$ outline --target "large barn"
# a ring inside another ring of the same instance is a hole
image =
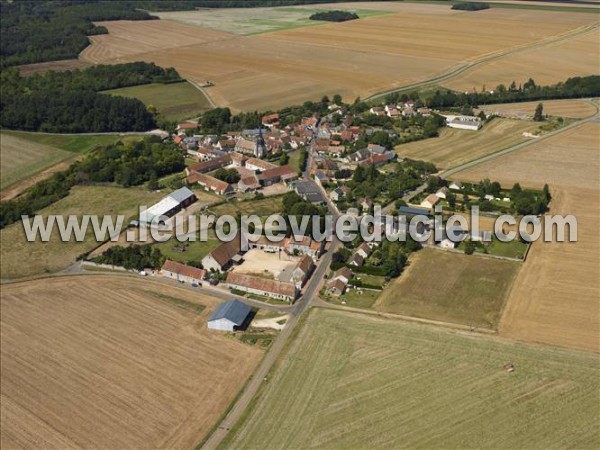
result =
[[[196,201],[196,195],[191,190],[186,187],[182,187],[164,198],[149,208],[140,213],[140,222],[149,224],[157,217],[165,216],[170,217],[178,212],[182,209],[190,205]]]
[[[231,332],[241,327],[247,320],[251,312],[251,308],[247,305],[239,300],[234,299],[220,304],[210,317],[208,321],[208,328],[211,329]]]

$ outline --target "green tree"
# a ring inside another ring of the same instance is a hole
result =
[[[470,240],[465,243],[464,253],[467,255],[472,255],[474,252],[476,247],[474,242],[470,241]]]
[[[536,108],[533,118],[534,121],[544,121],[545,119],[543,112],[543,103],[539,103]]]

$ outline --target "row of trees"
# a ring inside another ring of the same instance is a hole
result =
[[[22,215],[32,215],[38,211],[67,196],[72,186],[93,183],[115,183],[125,187],[141,184],[175,172],[180,172],[185,168],[184,158],[179,149],[173,144],[162,143],[160,139],[152,137],[135,143],[127,144],[120,143],[96,150],[85,157],[82,161],[74,163],[65,171],[59,172],[28,189],[24,194],[16,199],[0,203],[0,229],[19,220]]]
[[[92,261],[101,264],[108,264],[123,267],[127,269],[132,269],[141,270],[148,267],[153,268],[157,268],[162,266],[166,258],[162,253],[159,248],[148,245],[139,245],[135,244],[127,247],[116,246],[108,249],[99,256],[92,259]]]
[[[0,97],[0,124],[5,128],[62,133],[144,131],[156,126],[155,118],[142,102],[136,99],[102,94],[97,91],[157,82],[173,82],[182,80],[174,68],[164,69],[152,64],[139,62],[112,66],[101,65],[75,71],[39,73],[29,77],[22,77],[16,68],[5,69],[0,74],[2,89]]]
[[[342,22],[351,20],[355,20],[360,17],[355,13],[348,11],[334,10],[336,11],[328,11],[318,12],[313,14],[308,18],[311,20],[315,20],[335,22]]]

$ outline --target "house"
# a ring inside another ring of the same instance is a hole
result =
[[[369,212],[373,206],[374,204],[372,200],[370,198],[366,197],[360,202],[363,211]]]
[[[457,181],[453,182],[451,182],[449,186],[449,189],[454,190],[461,190],[463,187],[462,183]]]
[[[276,165],[267,161],[261,160],[253,157],[249,157],[245,162],[245,167],[250,170],[257,171],[265,171],[273,168],[280,167]]]
[[[205,173],[225,167],[231,164],[232,159],[230,154],[225,154],[225,155],[207,160],[193,165],[186,168],[186,174],[190,175],[194,173]]]
[[[186,187],[182,187],[162,199],[157,203],[140,213],[140,222],[150,224],[155,218],[163,216],[170,217],[193,203],[197,200],[196,196],[191,190]]]
[[[211,191],[219,195],[226,195],[234,193],[234,189],[233,185],[206,174],[196,174],[188,177],[188,181],[194,180],[207,191]]]
[[[368,111],[372,114],[376,114],[375,115],[381,116],[385,115],[385,112],[383,108],[379,107],[373,107]]]
[[[257,145],[258,144],[254,141],[243,138],[237,141],[235,147],[235,151],[239,153],[246,154],[250,154],[254,156]]]
[[[449,239],[443,239],[439,244],[440,248],[447,249],[453,249],[456,247],[456,243],[452,241]]]
[[[281,166],[275,166],[265,171],[258,175],[258,180],[262,185],[267,186],[274,184],[281,181],[288,182],[298,178],[298,175],[296,171],[288,165]]]
[[[364,264],[364,260],[365,258],[358,253],[354,253],[348,260],[347,263],[354,266],[359,267],[363,265]]]
[[[232,260],[240,251],[241,246],[239,237],[234,239],[235,240],[221,244],[202,259],[202,265],[206,271],[212,271],[210,270],[222,272],[231,266]]]
[[[330,181],[327,175],[321,170],[317,170],[315,173],[314,177],[316,182],[321,186],[325,185]]]
[[[336,202],[341,200],[345,198],[345,194],[343,190],[339,187],[330,192],[329,196],[331,200],[336,201]]]
[[[237,185],[238,191],[243,192],[250,192],[255,191],[261,188],[260,182],[255,175],[245,177],[241,178]]]
[[[273,114],[266,115],[262,117],[261,122],[264,126],[270,128],[275,127],[279,125],[280,121],[279,115],[277,113],[273,113]]]
[[[205,271],[182,263],[170,260],[166,260],[161,269],[161,275],[179,281],[192,284],[200,284],[205,277]]]
[[[321,191],[313,182],[309,181],[296,181],[291,185],[291,189],[292,189],[301,197],[305,200],[317,204],[324,203],[326,200],[323,195]]]
[[[449,192],[449,189],[446,187],[442,187],[442,188],[438,190],[435,194],[438,198],[442,199],[446,199]]]
[[[331,278],[331,280],[335,280],[337,279],[341,280],[344,284],[347,284],[350,280],[352,276],[352,272],[350,268],[346,267],[341,267],[341,268],[334,272],[334,273]]]
[[[428,208],[430,209],[434,207],[436,203],[440,200],[439,199],[436,194],[430,194],[430,195],[426,197],[426,199],[421,202],[420,205],[422,207]]]
[[[363,242],[356,248],[355,253],[356,253],[360,254],[365,260],[372,252],[372,248],[365,242]]]
[[[347,156],[346,160],[348,161],[346,162],[358,162],[362,161],[366,159],[370,156],[370,152],[369,150],[365,148],[366,149],[361,149]]]
[[[342,281],[343,280],[338,279],[334,279],[330,281],[329,281],[327,285],[327,289],[330,294],[336,296],[340,296],[345,292],[347,284]]]
[[[484,194],[484,199],[489,201],[493,201],[494,200],[494,196],[490,194],[486,194],[485,196]]]
[[[308,255],[304,255],[299,262],[292,272],[291,280],[295,283],[298,288],[301,288],[308,279],[314,268],[314,263],[312,258]]]
[[[386,147],[380,146],[382,145],[372,144],[368,144],[367,148],[371,153],[376,154],[382,154],[387,151]]]
[[[298,292],[296,285],[292,283],[239,273],[234,271],[229,273],[225,282],[230,288],[249,293],[266,296],[277,299],[292,302],[296,299]]]
[[[208,328],[214,330],[227,331],[231,332],[242,327],[251,315],[251,308],[247,305],[239,300],[234,299],[220,304],[212,314],[208,320]]]
[[[177,131],[194,130],[198,128],[199,124],[191,122],[183,122],[178,124],[176,129]]]
[[[422,116],[427,117],[431,115],[432,111],[430,108],[425,107],[421,107],[417,109],[417,113],[421,114]]]
[[[286,251],[290,254],[298,253],[306,255],[309,255],[312,259],[316,261],[322,253],[324,245],[324,242],[313,241],[309,236],[296,236],[292,234],[284,243]]]

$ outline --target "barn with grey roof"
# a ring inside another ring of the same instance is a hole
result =
[[[210,317],[208,321],[208,328],[211,329],[231,332],[243,326],[246,321],[249,317],[251,313],[251,308],[240,300],[234,299],[220,304]]]

